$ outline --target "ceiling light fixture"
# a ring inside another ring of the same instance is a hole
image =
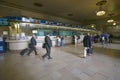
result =
[[[94,28],[95,26],[95,24],[92,24],[91,27]]]
[[[66,14],[69,16],[73,16],[73,14],[71,12],[70,14]]]
[[[106,12],[104,11],[99,11],[95,14],[98,16],[102,16],[105,15]]]
[[[38,7],[43,7],[43,4],[36,2],[33,4]]]
[[[109,19],[106,21],[109,23],[114,22],[114,20],[112,18],[114,14],[115,13],[112,13],[108,14]]]
[[[99,9],[96,13],[97,16],[102,16],[106,14],[106,11],[102,10],[102,6],[106,4],[107,1],[106,0],[102,0],[96,3],[96,5],[99,6]]]
[[[114,22],[113,24],[115,27],[116,23],[116,22]]]
[[[108,23],[114,22],[114,20],[112,19],[107,20]]]

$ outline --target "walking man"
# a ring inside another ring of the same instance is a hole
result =
[[[51,41],[49,33],[47,33],[47,35],[45,37],[45,42],[46,54],[45,53],[42,57],[43,61],[45,57],[48,57],[48,59],[52,59],[52,57],[50,56],[52,44],[52,41]]]
[[[31,40],[29,41],[31,42],[29,48],[30,46],[30,49],[27,55],[29,56],[32,51],[34,51],[36,56],[37,54],[38,56],[36,49],[37,42],[36,41],[36,37],[33,33]]]
[[[84,37],[83,40],[84,52],[84,59],[87,55],[87,49],[91,48],[92,44],[91,43],[91,39],[89,35],[91,34],[87,33]]]

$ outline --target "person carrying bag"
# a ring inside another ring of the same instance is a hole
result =
[[[46,48],[46,43],[43,43],[42,48]]]

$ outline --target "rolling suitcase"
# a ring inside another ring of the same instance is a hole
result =
[[[30,51],[28,50],[30,49],[27,48],[23,49],[20,53],[21,57],[22,56],[28,53]]]
[[[88,50],[87,48],[87,53],[89,54],[93,54],[93,48],[89,48]]]

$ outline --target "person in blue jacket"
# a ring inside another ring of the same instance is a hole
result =
[[[34,51],[36,56],[37,54],[38,56],[36,49],[37,41],[36,43],[36,38],[35,34],[33,34],[31,40],[30,39],[31,44],[30,42],[30,47],[29,51],[27,55],[30,55],[31,52]]]

